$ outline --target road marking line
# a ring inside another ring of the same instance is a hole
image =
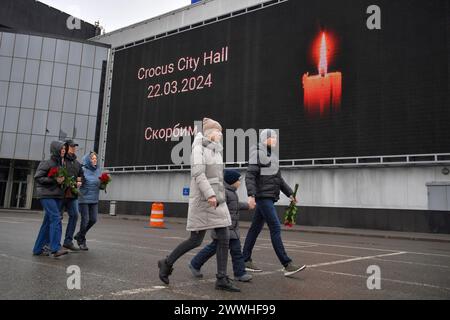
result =
[[[344,257],[351,258],[355,258],[360,256],[348,255],[336,254],[332,253],[328,253],[313,251],[309,251],[293,249],[288,250],[291,252],[297,252],[311,254],[323,255],[330,256]],[[259,245],[257,246],[255,246],[255,248],[260,249],[269,249],[273,247],[266,247]]]
[[[340,264],[351,262],[366,260],[368,260],[381,257],[392,256],[405,254],[407,252],[395,252],[397,253],[392,253],[379,255],[371,256],[360,257],[342,260],[340,260],[329,262],[316,264],[307,266],[308,268],[312,268],[326,266]]]
[[[393,279],[381,278],[382,281],[392,282],[397,283],[409,285],[420,286],[425,287],[450,291],[450,288],[446,287],[442,287],[423,283],[406,281],[398,280]],[[367,276],[337,272],[321,270],[316,270],[319,272],[337,275],[355,277],[367,279]]]
[[[397,252],[401,250],[384,249],[380,248],[373,248],[361,247],[349,246],[339,245],[324,243],[320,243],[310,242],[291,240],[283,240],[284,243],[287,242],[299,243],[312,244],[320,246],[324,246],[342,248],[344,248],[366,250],[390,252]],[[425,253],[421,252],[401,251],[407,254],[423,255],[428,256],[434,256],[450,258],[450,255],[441,254]],[[257,238],[259,239],[267,241],[271,241],[271,239],[265,238]]]
[[[0,223],[4,223],[17,224],[21,224],[26,222],[11,221],[5,220],[4,220],[0,220]]]
[[[112,296],[126,296],[138,294],[143,293],[145,293],[157,291],[165,289],[167,289],[167,287],[163,286],[154,286],[150,288],[141,288],[129,290],[125,290],[117,292],[111,293]]]
[[[440,268],[450,269],[450,266],[438,265],[434,264],[430,264],[415,262],[409,261],[395,260],[385,259],[375,258],[374,260],[387,262],[398,263],[408,264],[413,265],[424,266]]]

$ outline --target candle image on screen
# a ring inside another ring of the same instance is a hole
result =
[[[341,72],[328,72],[329,46],[328,40],[325,31],[321,35],[319,51],[318,71],[318,75],[309,75],[309,73],[304,74],[302,80],[304,92],[304,107],[307,115],[315,117],[319,116],[320,117],[327,115],[333,112],[339,111],[341,105],[342,85],[342,76]]]

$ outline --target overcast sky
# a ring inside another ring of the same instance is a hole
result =
[[[100,25],[104,27],[106,32],[110,32],[118,29],[174,10],[190,4],[191,0],[39,0],[39,1],[72,15],[92,24],[96,21],[100,21]]]

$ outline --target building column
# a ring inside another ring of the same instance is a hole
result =
[[[10,163],[8,178],[5,196],[4,203],[4,208],[10,208],[10,204],[12,191],[13,184],[14,168],[14,160],[11,160]]]

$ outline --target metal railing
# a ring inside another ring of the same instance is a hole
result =
[[[444,153],[440,154],[424,154],[402,155],[369,156],[353,157],[319,158],[300,159],[288,160],[280,160],[280,167],[286,169],[298,169],[329,168],[333,169],[346,168],[379,167],[407,166],[438,165],[450,165],[450,153]],[[190,165],[181,165],[167,164],[165,165],[150,165],[132,166],[110,167],[105,167],[105,169],[112,173],[137,173],[160,172],[182,172],[190,170]],[[225,163],[226,168],[244,169],[248,167],[248,162],[236,162],[232,163]]]

